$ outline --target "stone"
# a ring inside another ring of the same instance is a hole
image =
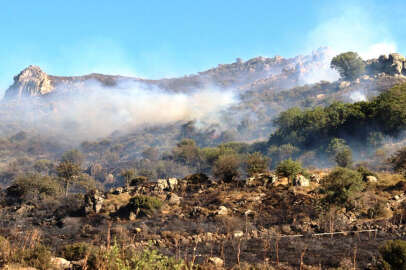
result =
[[[255,216],[255,212],[249,209],[250,210],[245,211],[244,215],[250,217],[251,217]]]
[[[217,211],[216,214],[220,216],[224,216],[228,214],[228,209],[224,206],[220,206]]]
[[[122,187],[118,187],[114,189],[112,193],[116,195],[120,194],[124,192],[124,188]]]
[[[136,215],[132,210],[131,212],[130,210],[128,219],[131,221],[135,221],[136,219]]]
[[[375,176],[369,175],[370,176],[366,176],[366,179],[368,183],[374,183],[378,182],[378,180]]]
[[[217,257],[210,257],[208,260],[208,262],[216,267],[223,267],[224,263],[224,262],[221,258]]]
[[[85,195],[85,201],[84,210],[86,214],[95,213],[99,213],[102,208],[104,200],[104,194],[97,190],[94,190]]]
[[[310,186],[310,182],[309,179],[308,179],[302,175],[298,174],[295,178],[294,181],[294,185],[297,186],[307,187]]]
[[[244,236],[244,232],[240,230],[235,231],[233,233],[233,237],[236,238],[240,238]]]
[[[169,195],[168,193],[166,200],[167,200],[169,205],[179,205],[181,203],[181,199],[178,195],[174,193],[170,193]]]
[[[318,175],[314,174],[313,173],[310,177],[310,181],[314,182],[318,184],[320,183],[320,177]]]
[[[168,185],[170,190],[172,190],[172,191],[176,189],[178,184],[178,180],[175,178],[169,178],[168,181]]]
[[[72,268],[72,263],[69,261],[63,258],[59,257],[52,257],[51,259],[51,263],[54,267],[53,269],[57,270],[61,270],[70,269]]]
[[[157,182],[156,186],[158,190],[162,191],[167,190],[169,186],[168,187],[168,183],[166,179],[158,179]]]

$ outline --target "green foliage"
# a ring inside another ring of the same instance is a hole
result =
[[[162,207],[163,203],[159,198],[150,196],[142,195],[137,195],[131,199],[128,205],[130,210],[140,215],[150,216],[157,211]]]
[[[83,154],[79,151],[76,149],[70,151],[63,153],[63,154],[60,160],[62,162],[69,162],[79,166],[79,167],[83,164],[84,158]]]
[[[26,175],[21,175],[17,176],[13,183],[7,190],[7,194],[11,196],[19,198],[25,201],[41,200],[50,197],[55,197],[59,196],[62,192],[62,187],[58,181],[48,176],[44,176],[37,174],[28,174]]]
[[[390,160],[389,160],[392,165],[392,167],[394,170],[395,171],[402,174],[406,176],[406,147],[401,148],[403,149],[398,150],[395,154],[391,156]]]
[[[67,197],[68,192],[69,184],[75,180],[76,179],[77,179],[81,171],[80,166],[76,163],[66,160],[68,161],[63,161],[59,163],[56,169],[58,176],[64,179],[65,183],[65,194]]]
[[[251,176],[258,173],[262,173],[267,171],[268,169],[269,158],[265,157],[265,156],[258,152],[254,152],[256,153],[248,154],[247,157],[246,164],[247,162],[246,168],[247,174]]]
[[[120,176],[124,178],[126,185],[127,186],[129,186],[132,179],[135,177],[136,173],[134,169],[123,169],[120,174]]]
[[[371,171],[367,168],[363,166],[358,166],[356,170],[361,174],[363,181],[366,181],[367,180],[367,176],[373,176],[377,177],[377,175],[373,172]]]
[[[293,108],[280,114],[274,122],[279,128],[271,135],[268,145],[280,146],[286,144],[291,144],[296,147],[317,149],[324,148],[328,145],[333,138],[341,138],[364,145],[371,143],[378,146],[381,137],[386,135],[395,136],[406,128],[406,84],[401,84],[390,89],[384,92],[370,102],[360,102],[352,104],[348,104],[337,102],[330,105],[324,108],[318,107],[306,110],[301,110],[297,108]],[[349,152],[347,149],[344,154],[349,156]]]
[[[130,182],[130,186],[135,186],[143,184],[148,182],[148,178],[144,176],[137,176],[133,178],[132,179]]]
[[[332,159],[336,162],[338,166],[343,167],[350,167],[352,163],[352,152],[350,147],[346,144],[345,140],[336,138],[333,138],[330,142],[327,149],[327,153],[329,153]]]
[[[384,243],[379,249],[379,251],[385,263],[385,265],[390,265],[390,269],[391,269],[401,270],[406,269],[406,241],[402,240],[389,240]]]
[[[163,255],[154,249],[147,248],[139,251],[126,247],[122,247],[116,243],[107,249],[103,247],[98,250],[91,253],[87,262],[87,269],[92,270],[158,270],[162,269],[169,270],[177,270],[186,269],[186,265],[183,261],[174,259],[174,258]]]
[[[285,160],[278,164],[278,165],[276,168],[276,173],[281,176],[283,177],[287,177],[292,183],[293,178],[298,174],[299,174],[303,172],[303,169],[301,163],[297,161],[291,160],[293,159],[287,159],[289,160]]]
[[[83,242],[78,242],[72,244],[66,245],[62,248],[61,253],[60,255],[64,258],[70,261],[77,261],[82,259],[89,255],[95,247],[87,243]]]
[[[337,55],[333,58],[331,62],[331,68],[336,69],[339,73],[342,78],[346,80],[352,81],[354,80],[358,77],[365,72],[365,64],[361,58],[357,53],[353,52],[348,52]]]
[[[199,149],[194,140],[190,139],[183,139],[172,151],[172,155],[174,160],[183,164],[191,166],[195,166],[199,165],[200,161]]]
[[[214,163],[213,171],[213,175],[217,178],[225,182],[231,182],[237,179],[240,175],[239,168],[241,164],[241,160],[239,156],[236,154],[224,154],[220,156],[219,156],[218,160]]]
[[[362,191],[365,186],[365,184],[362,179],[362,175],[358,172],[347,168],[341,168],[339,167],[332,171],[322,182],[322,187],[326,193],[325,201],[329,203],[347,207],[348,209],[353,208],[356,197],[360,191]]]
[[[42,270],[46,270],[51,268],[51,259],[52,255],[49,249],[41,244],[38,244],[31,248],[23,248],[16,250],[12,256],[11,261],[22,265],[36,268]]]

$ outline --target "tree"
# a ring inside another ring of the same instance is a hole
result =
[[[80,167],[78,164],[74,163],[71,161],[61,161],[56,168],[58,176],[64,179],[65,183],[65,196],[68,196],[69,184],[75,181],[79,175],[81,171]]]
[[[124,169],[126,170],[122,170],[120,176],[122,176],[125,180],[126,186],[129,187],[130,183],[130,181],[135,177],[135,173],[136,174],[134,169]]]
[[[329,203],[344,206],[351,209],[354,205],[355,199],[358,193],[358,192],[362,191],[365,185],[363,181],[362,176],[359,172],[346,168],[336,168],[322,181],[322,186],[327,195],[324,199]]]
[[[299,174],[303,172],[303,169],[300,162],[292,160],[293,159],[288,159],[279,163],[276,169],[276,173],[280,176],[287,177],[290,183],[294,182],[293,181],[293,178],[296,177],[297,174]]]
[[[247,174],[251,176],[257,173],[261,173],[265,172],[268,168],[269,158],[265,157],[265,156],[258,152],[254,152],[256,153],[249,154],[247,155],[246,168]]]
[[[333,58],[330,64],[331,68],[336,69],[339,73],[342,78],[346,80],[352,81],[356,79],[358,77],[365,72],[365,64],[361,58],[357,53],[353,52],[348,52],[337,55]]]
[[[336,162],[338,166],[343,167],[348,167],[352,165],[352,153],[351,148],[347,145],[345,140],[337,138],[333,138],[328,146],[327,151],[332,159]]]
[[[225,182],[230,182],[236,179],[239,175],[239,167],[241,163],[240,157],[236,154],[224,154],[223,156],[222,154],[214,164],[213,171],[214,176]]]
[[[406,176],[406,147],[403,147],[393,155],[391,156],[390,160],[389,160],[392,165],[393,170]]]
[[[182,141],[178,143],[176,147],[172,150],[173,159],[177,162],[184,164],[188,166],[198,166],[200,163],[199,147],[197,146],[195,141],[191,139],[183,139]]]
[[[386,241],[384,245],[379,248],[379,251],[385,264],[391,267],[389,267],[384,269],[406,269],[406,241],[402,240],[388,240],[390,241]]]
[[[70,162],[75,164],[81,167],[82,164],[84,160],[84,157],[82,153],[76,149],[70,151],[64,152],[61,158],[61,162]]]

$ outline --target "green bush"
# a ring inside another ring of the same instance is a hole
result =
[[[265,157],[265,156],[258,152],[254,152],[256,153],[249,154],[247,155],[247,159],[246,164],[247,162],[246,168],[247,174],[251,176],[258,173],[262,173],[268,170],[268,168],[269,158]]]
[[[287,177],[292,184],[292,182],[294,177],[304,171],[302,167],[300,162],[292,160],[293,159],[287,159],[289,160],[285,160],[278,164],[277,169],[276,167],[276,172],[278,175],[283,177]]]
[[[156,270],[160,269],[171,270],[177,270],[186,269],[184,263],[171,257],[168,257],[161,254],[156,250],[147,248],[140,251],[138,251],[132,248],[124,248],[116,243],[108,249],[103,247],[98,249],[97,251],[93,251],[90,255],[87,262],[87,269],[92,270],[108,269],[109,270],[139,270],[143,269],[148,270]]]
[[[59,196],[62,192],[62,187],[58,181],[48,176],[44,176],[37,174],[28,174],[26,175],[21,175],[17,176],[13,183],[7,190],[7,195],[14,197],[27,201],[38,200],[43,199],[49,197],[55,197]]]
[[[61,256],[66,259],[72,261],[77,261],[82,259],[86,256],[89,255],[94,247],[91,245],[87,243],[83,242],[78,242],[68,245],[64,246],[62,250],[61,251]]]
[[[379,249],[379,251],[385,264],[386,265],[390,265],[391,269],[406,269],[406,241],[402,240],[389,240],[384,243]]]
[[[214,163],[213,171],[213,175],[217,178],[225,182],[231,182],[235,180],[239,177],[240,173],[239,168],[241,164],[241,160],[238,154],[224,154],[220,156],[219,156],[218,160]]]
[[[339,167],[332,171],[322,182],[322,187],[327,194],[325,200],[329,203],[347,207],[348,208],[354,208],[354,201],[358,193],[358,192],[362,191],[365,186],[365,184],[362,179],[362,175],[358,172],[347,168],[341,168]]]
[[[36,268],[41,270],[45,270],[50,269],[51,265],[51,260],[52,254],[48,248],[40,244],[38,244],[32,248],[18,249],[12,256],[12,262],[17,263],[22,265]]]
[[[149,216],[156,212],[157,211],[162,207],[163,203],[159,198],[150,196],[142,195],[138,195],[130,199],[129,206],[130,210],[138,214],[139,215]]]

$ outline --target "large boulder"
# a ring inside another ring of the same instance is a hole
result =
[[[274,184],[278,179],[279,178],[275,175],[271,173],[260,173],[262,174],[257,174],[253,176],[246,179],[245,184],[248,186],[266,186]]]
[[[85,214],[98,213],[99,213],[103,205],[103,203],[105,199],[104,194],[98,190],[94,190],[85,195],[85,201],[84,208]]]
[[[293,183],[295,186],[299,186],[306,187],[310,186],[310,182],[307,178],[300,174],[298,174],[294,179],[294,183]]]

